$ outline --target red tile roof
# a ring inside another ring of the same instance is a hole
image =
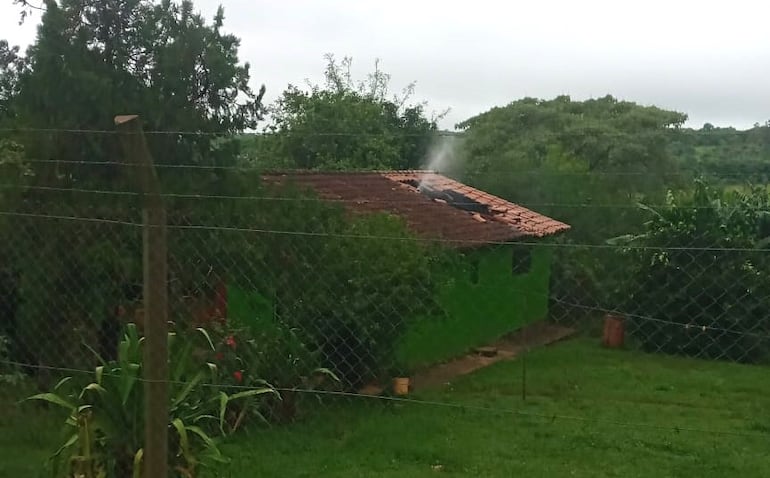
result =
[[[295,172],[265,174],[265,179],[270,182],[290,182],[300,187],[310,188],[324,199],[342,201],[349,210],[357,212],[382,212],[391,213],[402,218],[411,230],[420,236],[450,241],[457,247],[470,247],[528,237],[545,237],[568,230],[570,226],[523,207],[433,172],[427,171],[383,171],[359,173]]]

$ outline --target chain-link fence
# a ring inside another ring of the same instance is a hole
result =
[[[321,198],[309,191],[265,188],[253,196],[163,194],[168,207],[168,305],[171,462],[178,467],[193,467],[193,460],[183,452],[190,434],[201,437],[201,447],[215,437],[261,426],[276,427],[356,402],[379,403],[364,397],[399,397],[402,383],[393,378],[412,378],[412,390],[436,388],[495,361],[525,356],[529,350],[575,334],[648,352],[764,365],[768,358],[768,251],[763,241],[764,204],[670,204],[653,211],[635,235],[590,244],[573,241],[569,233],[553,237],[521,237],[515,240],[456,241],[439,223],[437,238],[414,233],[415,221],[437,222],[431,211],[411,212],[408,219],[382,212],[370,199]],[[109,465],[124,472],[141,460],[143,344],[147,313],[143,299],[143,235],[153,228],[142,224],[138,195],[100,190],[43,190],[28,187],[36,199],[22,198],[0,216],[5,239],[1,246],[0,297],[2,372],[4,398],[16,401],[34,395],[50,404],[71,406],[74,420],[88,430],[89,420],[104,420],[97,407],[115,407],[109,415],[111,432],[131,435],[129,447]],[[523,372],[509,380],[519,392],[557,397],[560,392],[537,387],[538,376]],[[459,214],[471,216],[481,229],[494,219],[460,206]],[[69,457],[83,457],[83,444],[71,441]],[[444,198],[428,198],[442,207],[457,209]]]
[[[233,223],[193,209],[171,215],[169,227],[169,283],[170,321],[177,327],[210,329],[244,341],[237,351],[253,356],[239,366],[255,377],[283,387],[298,386],[317,369],[326,369],[339,379],[337,386],[350,391],[463,354],[544,317],[573,327],[610,314],[624,318],[629,346],[649,351],[755,363],[764,361],[768,323],[764,306],[768,295],[764,249],[636,244],[577,245],[550,240],[485,245],[472,249],[457,249],[451,244],[414,237],[398,219],[379,215],[349,218],[336,208],[322,213],[322,203],[298,198],[274,212],[281,224],[255,223],[255,228]],[[34,366],[88,368],[97,358],[116,359],[117,345],[127,323],[143,324],[140,217],[93,206],[76,212],[72,207],[40,202],[27,208],[50,213],[18,211],[4,217],[11,229],[2,272],[4,332],[8,354],[17,362]],[[301,226],[292,230],[288,224],[293,213]],[[207,357],[212,361],[231,349],[224,348]],[[271,214],[263,204],[253,216]],[[476,332],[473,322],[485,322]],[[245,356],[229,365],[235,368]]]

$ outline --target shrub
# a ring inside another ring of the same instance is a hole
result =
[[[292,330],[278,324],[268,327],[253,328],[230,322],[224,324],[213,323],[207,328],[220,338],[216,343],[212,359],[220,370],[223,384],[238,388],[263,387],[266,379],[277,389],[277,393],[255,406],[247,402],[233,404],[228,411],[228,420],[233,431],[253,417],[264,423],[272,422],[293,421],[299,412],[297,400],[315,394],[307,393],[319,388],[338,385],[339,380],[331,370],[320,366],[321,361],[317,354],[311,353]],[[302,390],[299,394],[292,392]]]
[[[70,431],[65,442],[52,457],[55,476],[114,477],[141,476],[144,433],[142,371],[142,350],[144,341],[133,324],[129,324],[119,347],[117,360],[104,362],[95,368],[92,380],[82,383],[81,377],[67,377],[58,382],[53,391],[32,396],[30,400],[42,400],[64,408],[69,412],[64,427]],[[192,332],[170,333],[170,382],[169,463],[174,475],[187,478],[197,476],[202,470],[224,460],[215,441],[215,437],[225,435],[236,428],[226,420],[236,404],[239,410],[245,410],[262,396],[276,392],[263,382],[259,388],[251,388],[228,394],[216,365],[206,360],[208,355],[199,351],[214,351],[214,343],[206,331],[198,329]]]
[[[328,367],[346,387],[354,388],[377,377],[393,360],[395,343],[411,319],[432,316],[428,311],[436,307],[427,251],[408,232],[405,224],[387,215],[351,216],[344,209],[314,199],[312,195],[284,188],[252,186],[267,198],[280,197],[275,201],[205,201],[197,199],[176,199],[169,206],[169,316],[179,324],[190,320],[189,298],[202,302],[221,282],[263,297],[271,304],[259,326],[271,323],[267,329],[251,328],[251,336],[259,345],[249,366],[257,375],[289,388],[296,387],[318,367]],[[94,347],[101,352],[111,348],[115,308],[126,300],[126,285],[141,283],[141,228],[110,223],[37,221],[31,219],[22,222],[14,233],[10,255],[14,268],[19,271],[20,304],[17,316],[23,361],[72,368],[89,367],[88,353],[79,343],[111,342]],[[63,199],[48,214],[110,217],[134,221],[127,203],[102,204],[96,213],[77,201],[73,205]],[[253,177],[228,177],[237,193],[246,190],[237,183]],[[30,241],[41,237],[44,243],[33,248]]]
[[[722,358],[739,361],[756,362],[766,357],[770,324],[766,311],[766,300],[770,293],[770,259],[764,250],[770,242],[770,199],[765,189],[754,189],[747,193],[734,192],[727,196],[711,189],[705,183],[697,181],[692,196],[676,197],[669,193],[666,207],[656,210],[645,208],[650,217],[643,234],[618,238],[615,242],[629,245],[624,254],[631,260],[625,292],[626,301],[620,309],[630,312],[631,331],[646,350],[710,358]]]
[[[411,321],[430,316],[436,307],[434,285],[430,272],[430,254],[407,233],[403,223],[385,215],[372,215],[354,219],[339,230],[339,234],[327,237],[313,244],[313,249],[299,245],[277,289],[277,318],[295,330],[302,343],[336,374],[347,388],[355,388],[377,378],[394,363],[396,343]]]

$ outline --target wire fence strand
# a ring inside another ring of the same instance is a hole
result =
[[[427,201],[453,210],[447,217],[415,205],[406,219],[398,215],[411,201],[298,195],[282,188],[209,192],[203,184],[200,192],[163,192],[168,210],[169,379],[173,412],[200,421],[200,431],[225,436],[249,425],[278,428],[328,410],[345,415],[358,406],[409,405],[425,410],[450,410],[533,419],[540,425],[566,422],[677,434],[728,436],[747,441],[768,438],[764,418],[754,412],[764,406],[761,382],[732,376],[762,377],[770,363],[770,247],[764,237],[767,203],[706,201],[690,206],[673,201],[646,207],[626,236],[611,234],[613,212],[640,209],[636,204],[544,201],[524,203],[543,225],[554,222],[534,211],[586,215],[596,230],[539,237],[508,223],[509,236],[495,236],[493,212],[475,210],[477,201]],[[73,406],[75,417],[108,399],[140,408],[145,324],[143,236],[155,227],[143,222],[140,193],[103,187],[95,180],[80,187],[59,187],[55,181],[26,184],[0,183],[0,320],[0,398],[15,406],[29,396]],[[623,416],[631,408],[678,414],[670,423]],[[127,163],[38,160],[31,164],[122,165]],[[177,169],[243,170],[233,166],[161,165]],[[699,422],[710,416],[723,419],[714,429]],[[395,379],[412,379],[411,388],[400,390]]]

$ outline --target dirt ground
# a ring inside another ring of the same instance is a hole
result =
[[[418,372],[412,378],[412,388],[416,389],[443,386],[459,376],[467,374],[500,361],[512,359],[533,348],[544,346],[561,340],[575,333],[573,329],[545,322],[537,322],[521,329],[495,342],[484,347],[477,348],[474,352],[448,362],[440,364]]]
[[[477,348],[472,352],[464,356],[416,372],[411,378],[410,390],[445,386],[458,377],[491,365],[500,361],[513,359],[531,349],[544,346],[564,339],[575,333],[574,329],[541,321],[518,330],[493,343]],[[360,394],[377,395],[382,393],[384,388],[377,385],[370,385],[359,391]]]

